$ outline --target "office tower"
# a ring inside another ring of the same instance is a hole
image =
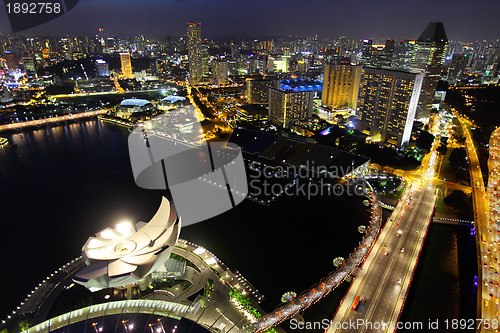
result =
[[[389,39],[385,42],[383,53],[381,57],[380,64],[380,68],[389,69],[391,68],[393,55],[394,54],[395,44],[395,40]]]
[[[230,47],[231,53],[231,57],[234,59],[238,59],[240,55],[240,50],[239,46],[233,44],[232,43]]]
[[[238,65],[237,61],[233,60],[229,60],[231,61],[228,61],[228,71],[229,75],[238,75]]]
[[[224,84],[228,84],[229,83],[228,78],[228,63],[225,61],[217,61],[215,64],[215,69],[216,83],[219,87]]]
[[[312,111],[314,91],[302,91],[284,90],[277,88],[269,88],[269,100],[268,119],[272,122],[280,126],[287,127],[290,121],[302,119],[307,119],[312,117]]]
[[[121,67],[122,75],[129,77],[130,77],[133,75],[132,71],[132,67],[131,63],[130,54],[127,52],[120,52]]]
[[[453,54],[450,66],[448,69],[448,73],[447,78],[448,83],[452,85],[456,85],[460,80],[461,77],[465,70],[469,57],[471,57],[466,54]]]
[[[368,58],[364,58],[364,55],[363,57],[365,66],[368,67],[380,68],[384,68],[387,69],[386,67],[382,67],[382,63],[384,62],[385,56],[385,45],[383,44],[373,44],[371,47],[371,51],[369,52],[370,56]]]
[[[31,54],[27,54],[22,58],[27,79],[37,79],[36,66],[33,56]]]
[[[336,109],[343,109],[347,108],[356,109],[359,88],[362,70],[362,65],[355,66],[351,65],[349,59],[342,61],[337,61],[334,63],[325,65],[323,82],[322,97],[322,105],[329,108]]]
[[[95,67],[97,76],[101,76],[101,77],[105,76],[109,77],[109,67],[106,61],[102,59],[96,59],[95,63]]]
[[[254,79],[247,79],[246,82],[247,86],[246,88],[247,102],[253,104],[268,104],[269,100],[269,88],[273,86],[273,81],[269,79],[260,79],[262,80]]]
[[[494,84],[498,82],[500,69],[500,55],[495,55],[491,57],[491,58],[488,62],[484,77],[484,81],[483,82],[487,84],[493,83]]]
[[[357,116],[361,123],[361,129],[370,132],[370,135],[376,137],[380,135],[380,141],[386,141],[399,147],[405,148],[410,140],[413,125],[423,80],[423,74],[411,73],[399,71],[370,68],[364,68],[361,83],[358,100],[357,111]]]
[[[361,59],[363,63],[367,63],[371,57],[372,55],[372,39],[364,39],[362,43],[362,47],[361,52],[362,54]]]
[[[351,38],[345,37],[340,37],[339,40],[339,55],[342,56],[348,57],[352,53],[357,53],[359,50],[358,45],[359,41]]]
[[[269,56],[268,59],[268,72],[281,73],[286,73],[289,71],[290,57],[291,56],[287,56],[283,55],[278,57],[273,57]]]
[[[96,39],[97,39],[99,44],[103,47],[105,46],[105,44],[104,33],[103,28],[98,28],[98,34],[96,35]]]
[[[152,58],[151,61],[150,65],[151,73],[155,75],[159,73],[160,73],[160,68],[161,60],[156,58]]]
[[[417,111],[417,119],[427,120],[429,117],[434,97],[436,87],[439,80],[446,50],[448,40],[442,22],[431,22],[417,40],[413,61],[413,68],[424,74],[424,80]]]
[[[6,63],[7,69],[12,72],[13,71],[17,69],[18,69],[19,61],[18,57],[16,54],[9,51],[7,51],[4,56]]]
[[[214,76],[211,71],[211,67],[215,67],[216,66],[211,66],[210,61],[209,49],[209,45],[206,43],[202,43],[201,46],[201,59],[202,73],[202,77],[201,81],[204,82],[210,81],[210,79]],[[215,68],[212,68],[212,71],[215,71]]]
[[[256,65],[257,67],[257,71],[261,74],[267,74],[268,63],[268,59],[267,55],[260,55],[258,56],[257,57],[257,61]]]
[[[203,81],[203,77],[201,41],[201,22],[187,22],[187,43],[188,53],[189,75],[189,83],[194,84],[199,83]]]
[[[395,43],[393,55],[391,65],[391,69],[405,71],[410,71],[412,67],[412,63],[415,45],[415,40],[400,40]]]

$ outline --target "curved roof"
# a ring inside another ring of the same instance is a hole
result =
[[[185,97],[177,96],[168,96],[164,98],[160,101],[167,101],[173,103],[174,103],[178,101],[182,101],[186,99]]]
[[[74,277],[74,281],[92,290],[99,290],[105,288],[118,286],[136,282],[162,265],[169,259],[171,250],[177,241],[180,230],[180,223],[175,209],[168,199],[162,197],[162,202],[156,214],[148,223],[140,222],[135,225],[129,222],[121,222],[114,228],[107,228],[96,234],[96,237],[90,237],[84,245],[82,256],[88,260],[87,266],[77,273]]]
[[[141,107],[151,103],[150,101],[142,99],[125,99],[119,104],[122,106],[136,106]]]

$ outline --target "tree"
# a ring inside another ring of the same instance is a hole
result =
[[[458,190],[454,190],[452,193],[443,199],[444,203],[449,206],[457,210],[458,212],[458,217],[461,219],[473,219],[473,215],[472,204],[471,196],[469,196],[462,191]]]
[[[468,197],[467,196],[463,191],[459,190],[454,190],[453,192],[443,199],[444,203],[449,206],[453,208],[458,209],[463,206],[467,205],[468,201]]]
[[[444,155],[446,155],[447,151],[447,146],[445,145],[440,145],[436,150],[439,154]]]
[[[426,131],[421,131],[419,136],[416,142],[417,147],[421,148],[421,149],[426,151],[430,151],[432,144],[434,140],[434,136],[430,133]]]
[[[455,165],[456,167],[466,169],[467,167],[467,158],[466,160],[467,155],[465,150],[466,149],[462,147],[460,148],[454,148],[450,154],[448,160],[451,165]]]

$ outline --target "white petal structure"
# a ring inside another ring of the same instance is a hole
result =
[[[168,260],[172,250],[178,239],[180,231],[180,220],[173,205],[166,198],[162,198],[161,204],[157,212],[149,223],[139,222],[134,225],[128,221],[117,224],[114,229],[106,228],[87,240],[82,249],[82,255],[88,265],[74,276],[74,281],[85,286],[92,291],[110,287],[118,287],[136,282],[154,271]]]

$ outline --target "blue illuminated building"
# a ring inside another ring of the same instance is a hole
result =
[[[322,91],[323,82],[318,80],[306,79],[286,79],[280,81],[280,89],[284,91],[302,92],[309,91]]]

